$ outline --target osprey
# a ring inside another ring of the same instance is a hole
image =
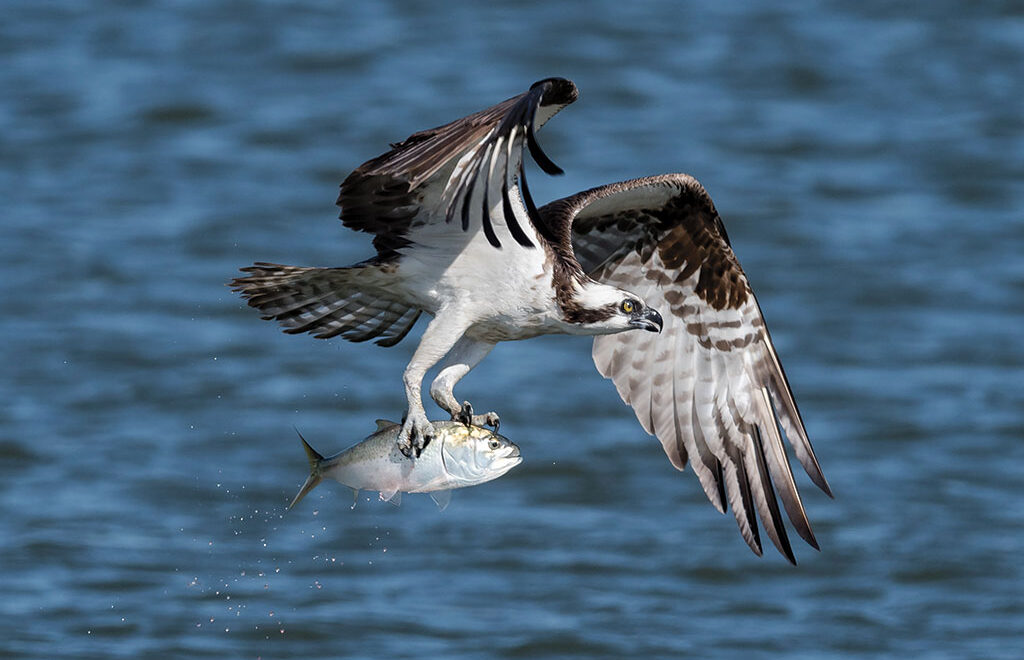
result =
[[[342,184],[338,201],[344,226],[372,234],[377,255],[353,266],[328,268],[287,266],[258,261],[230,284],[268,319],[278,320],[286,331],[394,346],[406,336],[424,311],[433,317],[403,375],[408,408],[397,442],[405,454],[419,453],[434,434],[420,398],[426,370],[441,362],[429,394],[455,420],[498,427],[496,413],[477,414],[453,395],[454,386],[500,342],[550,334],[594,336],[593,357],[599,373],[611,379],[646,431],[658,437],[672,464],[681,471],[689,461],[711,503],[722,513],[730,505],[745,541],[758,556],[762,551],[755,511],[778,550],[795,563],[774,490],[801,538],[817,548],[783,445],[783,432],[812,481],[830,495],[756,300],[709,195],[697,180],[685,174],[668,174],[599,186],[538,208],[530,196],[522,161],[526,149],[546,174],[562,173],[538,146],[534,132],[579,95],[572,81],[551,77],[533,84],[527,92],[448,124],[414,134],[356,169]]]

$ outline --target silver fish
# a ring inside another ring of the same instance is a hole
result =
[[[402,492],[428,492],[442,510],[448,505],[451,489],[480,484],[500,477],[522,461],[519,448],[506,438],[485,428],[452,421],[431,422],[437,434],[417,458],[406,457],[400,450],[396,441],[401,425],[385,420],[377,420],[377,431],[361,442],[329,458],[324,458],[299,434],[310,464],[310,474],[288,508],[292,508],[325,477],[336,480],[352,489],[357,496],[360,489],[379,491],[381,499],[398,503]]]

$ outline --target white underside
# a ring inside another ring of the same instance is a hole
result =
[[[521,226],[534,243],[534,247],[523,247],[512,238],[502,213],[500,191],[491,190],[491,224],[502,247],[496,248],[488,242],[479,218],[464,232],[457,218],[453,223],[436,222],[419,227],[410,237],[416,244],[403,250],[397,276],[408,295],[420,307],[435,316],[456,315],[465,318],[465,334],[490,342],[523,339],[545,334],[572,332],[572,327],[564,322],[553,296],[552,281],[552,265],[539,237],[532,229],[516,188],[511,188],[510,197]]]

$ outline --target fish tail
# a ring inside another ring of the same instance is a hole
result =
[[[325,458],[311,447],[298,430],[299,429],[295,429],[304,447],[310,466],[310,474],[297,494],[287,508],[291,510],[305,495],[319,484],[322,479],[321,465]]]

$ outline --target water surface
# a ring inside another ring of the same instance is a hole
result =
[[[819,1],[756,9],[746,3],[469,3],[381,2],[124,2],[9,2],[0,29],[0,260],[4,284],[0,384],[1,657],[680,658],[1018,657],[1024,643],[1021,550],[1024,545],[1024,386],[1024,217],[1024,9],[1010,2],[938,2],[920,6]],[[355,167],[409,134],[485,107],[553,74],[574,79],[582,96],[539,135],[565,177],[530,177],[538,202],[610,181],[670,171],[691,172],[711,191],[759,297],[836,500],[797,476],[822,553],[801,545],[795,569],[770,549],[760,560],[748,552],[731,517],[715,513],[691,473],[678,474],[589,363],[589,341],[555,337],[500,346],[459,388],[480,409],[496,409],[527,460],[497,482],[459,493],[443,514],[425,497],[406,497],[401,508],[364,500],[353,511],[344,489],[322,486],[287,516],[283,510],[306,474],[293,424],[322,451],[337,451],[372,431],[374,418],[400,416],[404,405],[400,376],[415,341],[390,349],[282,335],[222,285],[252,260],[337,266],[369,256],[369,240],[341,229],[333,204],[337,184]]]

